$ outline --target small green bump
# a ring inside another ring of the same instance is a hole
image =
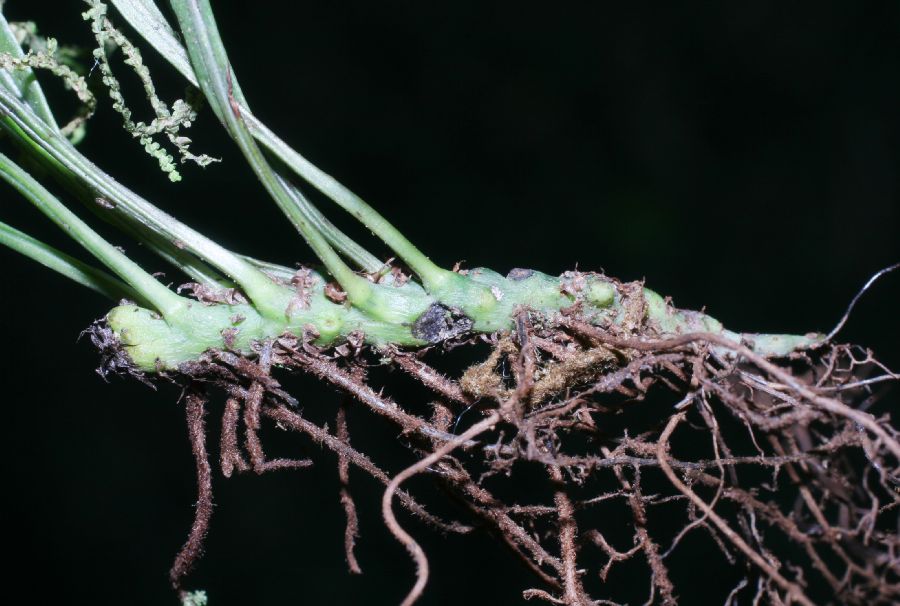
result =
[[[343,324],[338,316],[329,314],[324,316],[316,323],[316,327],[320,335],[319,341],[324,342],[331,342],[340,335]]]
[[[489,289],[482,289],[478,294],[478,301],[476,309],[480,314],[487,314],[495,308],[502,297],[502,291],[497,291],[500,292],[499,297],[496,293]]]
[[[709,316],[704,316],[702,320],[703,324],[705,328],[708,332],[716,333],[720,333],[725,329],[721,322],[714,318]]]
[[[608,307],[614,303],[616,291],[611,283],[595,278],[589,280],[585,293],[585,297],[587,301],[597,307]]]
[[[643,291],[645,301],[647,305],[647,316],[652,319],[660,321],[667,317],[667,305],[665,299],[657,293],[645,287]]]

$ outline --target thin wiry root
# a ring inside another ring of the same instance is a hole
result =
[[[584,604],[584,592],[576,566],[577,550],[576,546],[577,528],[574,515],[574,508],[565,490],[565,485],[562,474],[558,466],[550,466],[549,474],[554,484],[559,485],[554,494],[554,500],[559,516],[558,520],[560,549],[564,566],[564,594],[566,603],[580,606]]]
[[[223,413],[220,446],[220,463],[222,474],[226,478],[230,477],[235,469],[239,472],[246,471],[249,467],[239,450],[237,433],[240,416],[240,403],[237,398],[229,397],[226,402]]]
[[[347,566],[353,574],[362,571],[354,553],[360,525],[348,481],[351,466],[386,486],[381,503],[385,524],[410,553],[417,567],[415,583],[402,604],[410,606],[422,595],[429,577],[429,561],[418,542],[397,521],[393,500],[441,532],[470,533],[470,524],[440,520],[401,487],[416,474],[430,475],[471,519],[508,547],[539,585],[522,596],[570,606],[641,602],[671,604],[700,601],[697,585],[686,582],[677,558],[687,557],[685,542],[706,542],[723,556],[711,565],[741,575],[714,599],[719,603],[840,603],[865,606],[900,603],[900,476],[900,437],[881,403],[886,388],[900,378],[860,348],[831,344],[784,359],[767,359],[719,334],[698,333],[662,338],[634,307],[628,330],[605,330],[565,316],[551,320],[520,311],[513,334],[489,337],[495,348],[485,361],[458,375],[425,365],[415,354],[397,350],[370,352],[363,348],[326,351],[290,336],[259,345],[255,357],[215,351],[183,370],[188,379],[224,389],[228,397],[223,410],[220,459],[223,474],[304,466],[311,462],[265,459],[263,419],[304,435],[337,456]],[[198,554],[211,510],[210,476],[203,439],[203,400],[193,382],[186,398],[191,443],[197,462],[200,496],[194,528],[171,573],[176,588]],[[275,365],[321,378],[344,393],[334,433],[304,418],[271,372]],[[411,463],[393,477],[369,455],[351,447],[346,415],[349,406],[389,426],[409,449]],[[438,398],[430,407],[404,406],[368,383],[364,368],[386,356],[403,371],[395,380],[418,382]],[[643,571],[645,584],[627,583],[637,568]]]
[[[340,494],[340,501],[345,512],[346,522],[344,540],[345,554],[350,572],[356,574],[362,574],[362,570],[355,555],[354,549],[356,540],[359,535],[359,523],[355,504],[349,489],[349,472],[350,462],[345,452],[339,452],[338,457],[338,472],[341,485]],[[349,445],[349,432],[346,419],[346,407],[343,402],[338,409],[336,424],[337,439]]]
[[[184,593],[182,587],[183,578],[191,569],[203,551],[203,542],[208,530],[213,508],[212,479],[211,467],[208,461],[205,440],[205,424],[204,420],[206,397],[193,385],[188,388],[184,398],[188,430],[192,451],[195,461],[198,489],[198,499],[195,512],[195,517],[187,540],[175,559],[169,574],[170,581],[174,589],[180,594]]]
[[[773,566],[754,550],[719,516],[712,509],[709,505],[698,496],[679,479],[667,462],[668,440],[678,424],[684,420],[684,413],[679,413],[670,419],[661,435],[656,448],[657,456],[661,468],[673,486],[687,497],[709,517],[723,535],[742,552],[771,579],[787,592],[787,602],[795,601],[806,606],[814,606],[813,602],[806,596],[800,587],[784,578]]]
[[[312,461],[279,458],[272,460],[267,460],[258,435],[260,428],[260,412],[266,388],[263,381],[256,380],[251,385],[246,394],[244,412],[245,444],[254,472],[258,474],[281,469],[297,469],[312,466]],[[259,373],[267,377],[270,371],[272,352],[272,342],[265,342],[261,348],[259,363]]]
[[[498,414],[493,414],[470,428],[455,439],[447,442],[426,457],[402,471],[391,480],[383,494],[382,501],[382,514],[389,530],[408,549],[416,564],[416,582],[400,606],[410,606],[420,597],[427,583],[429,572],[428,560],[420,545],[401,527],[394,514],[392,505],[393,497],[403,482],[414,475],[423,471],[437,462],[443,457],[469,440],[492,428],[500,418]]]
[[[307,435],[317,442],[337,453],[342,454],[355,466],[364,471],[383,484],[388,485],[390,481],[390,477],[373,463],[370,459],[349,445],[332,435],[324,429],[317,426],[282,405],[277,407],[267,407],[262,411],[265,415],[286,427]],[[443,531],[463,534],[471,531],[471,527],[458,523],[448,523],[430,514],[405,491],[398,491],[398,497],[402,504],[412,513],[427,523]]]

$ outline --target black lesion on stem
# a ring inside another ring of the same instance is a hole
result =
[[[470,331],[473,326],[473,320],[458,310],[453,309],[439,303],[433,303],[415,322],[412,327],[412,335],[416,338],[431,343],[439,343],[462,335]]]

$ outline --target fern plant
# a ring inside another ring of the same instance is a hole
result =
[[[894,499],[900,444],[888,420],[854,406],[876,384],[896,378],[890,371],[862,378],[878,362],[832,340],[837,332],[796,335],[734,332],[703,312],[681,310],[641,283],[620,281],[600,273],[573,270],[557,276],[516,268],[504,275],[485,268],[442,268],[371,206],[294,150],[253,114],[225,50],[208,0],[171,0],[172,25],[151,0],[113,0],[123,19],[188,83],[188,94],[169,105],[162,100],[138,49],[112,22],[106,3],[88,0],[82,15],[97,43],[90,61],[124,126],[175,184],[186,161],[217,170],[214,157],[196,153],[186,133],[205,103],[240,151],[265,191],[314,254],[319,265],[298,269],[260,260],[224,247],[148,201],[93,163],[76,147],[97,101],[88,79],[65,63],[55,41],[38,39],[29,27],[2,22],[0,100],[7,153],[0,155],[0,171],[5,181],[76,241],[103,268],[76,259],[3,223],[2,243],[114,301],[114,307],[87,331],[102,355],[101,374],[122,373],[144,382],[173,381],[182,386],[200,493],[194,526],[169,575],[184,605],[204,602],[204,594],[184,590],[184,579],[199,554],[212,512],[211,475],[203,425],[209,387],[226,393],[219,452],[222,474],[307,467],[311,461],[266,457],[259,434],[263,417],[315,438],[337,453],[343,480],[352,464],[385,484],[382,507],[386,525],[416,560],[416,582],[403,602],[410,605],[423,594],[429,574],[427,555],[394,515],[394,500],[443,531],[469,533],[471,526],[436,518],[400,487],[409,477],[429,470],[526,561],[540,584],[524,596],[572,605],[605,600],[603,584],[587,583],[579,565],[595,566],[604,582],[613,564],[641,554],[647,563],[651,595],[672,604],[678,597],[659,542],[676,547],[682,535],[701,527],[719,541],[725,554],[749,570],[736,593],[755,580],[758,594],[809,604],[819,599],[807,576],[823,576],[829,593],[844,601],[893,600],[898,591],[896,563],[888,559],[896,535],[883,529],[884,501]],[[341,411],[334,434],[299,415],[296,398],[272,374],[277,369],[305,372],[346,392],[407,435],[417,462],[390,475],[350,445]],[[81,200],[91,212],[186,274],[191,281],[175,292],[77,216],[66,201]],[[687,507],[683,531],[659,540],[648,535],[639,484],[645,466]],[[525,463],[540,468],[553,488],[552,504],[533,507],[499,503],[482,482]],[[436,399],[432,417],[417,413],[381,394],[364,377],[371,361],[396,367],[432,390]],[[735,468],[746,463],[785,472],[795,492],[834,501],[833,511],[806,498],[803,515],[774,514],[771,508],[783,498],[778,486],[764,499],[737,479]],[[630,548],[612,548],[599,528],[579,528],[577,515],[606,494],[622,499],[635,536]],[[644,399],[656,384],[678,394],[671,412],[611,436],[602,424]],[[330,221],[307,195],[311,189],[341,208],[388,247],[392,259],[379,259]],[[491,353],[455,377],[447,377],[423,361],[423,354],[489,342]],[[62,80],[83,104],[75,120],[60,126],[34,73],[43,70]],[[137,75],[154,115],[149,122],[135,121],[110,59],[116,50]],[[756,515],[806,550],[799,562],[791,552],[781,562],[750,528]],[[699,427],[710,436],[710,453],[669,454],[673,433]],[[727,414],[748,426],[752,454],[736,454],[719,428]],[[357,521],[348,495],[346,551],[351,571],[359,570],[353,550]],[[807,516],[830,529],[813,543],[796,531]],[[833,495],[833,482],[851,483],[862,478],[867,486],[860,494]],[[615,492],[585,495],[582,487],[612,480]],[[811,466],[833,470],[804,481],[796,471]],[[605,557],[585,560],[582,548],[589,539]],[[847,548],[837,536],[851,535],[872,551]],[[826,562],[831,556],[840,559],[846,582]],[[733,507],[716,511],[724,493]],[[849,463],[862,451],[865,463]]]

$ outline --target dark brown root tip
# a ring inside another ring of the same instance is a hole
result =
[[[195,463],[198,488],[198,496],[194,520],[187,540],[175,559],[169,574],[170,581],[174,589],[181,594],[183,580],[203,552],[203,542],[207,533],[213,509],[213,499],[211,475],[211,468],[207,457],[204,419],[206,398],[196,385],[189,385],[184,396],[188,432]]]
[[[344,538],[344,549],[349,571],[354,574],[363,574],[355,553],[355,546],[356,540],[359,536],[359,524],[355,502],[349,489],[349,473],[350,461],[346,453],[338,453],[338,473],[341,486],[340,493],[340,501],[345,514],[346,520]],[[336,431],[338,439],[349,445],[350,439],[346,416],[346,406],[343,402],[338,409],[336,421]]]

